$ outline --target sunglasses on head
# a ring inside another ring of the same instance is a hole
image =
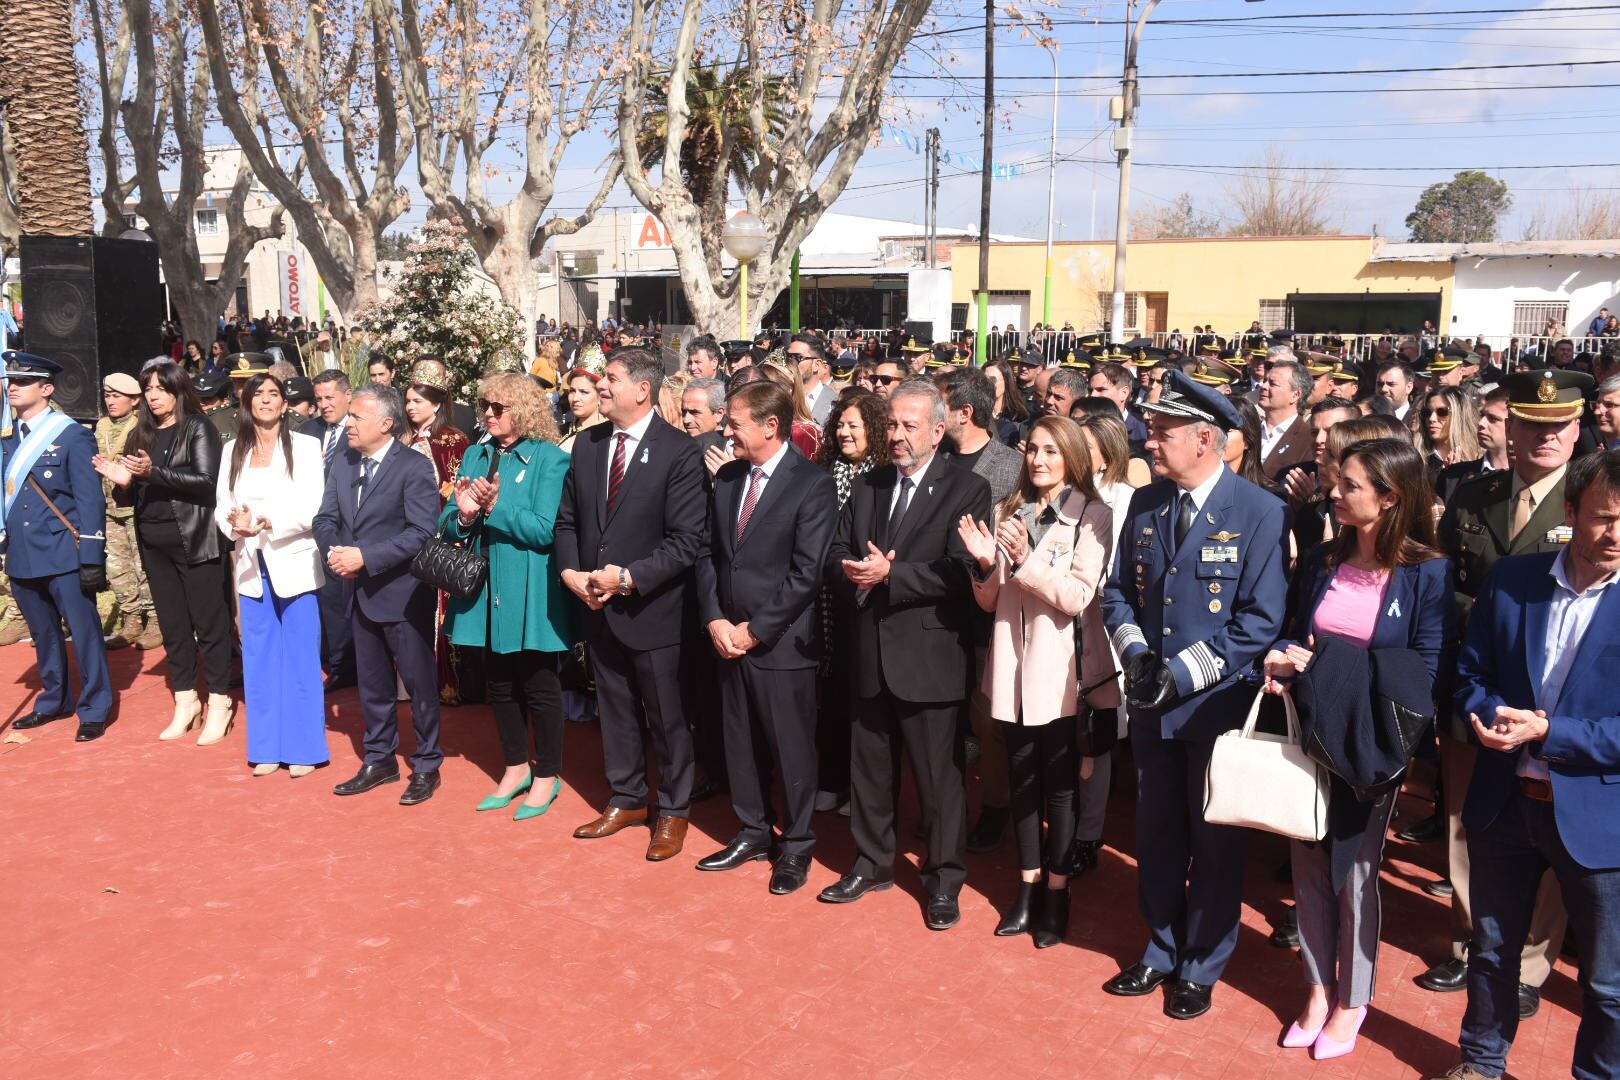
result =
[[[508,406],[504,402],[493,401],[486,399],[480,399],[478,403],[478,408],[480,413],[487,411],[497,418],[501,417],[504,413]]]

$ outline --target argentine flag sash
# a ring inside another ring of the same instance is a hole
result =
[[[59,435],[76,422],[61,412],[49,411],[30,423],[30,434],[21,441],[5,463],[5,480],[3,501],[0,505],[0,535],[3,535],[3,521],[8,518],[18,493],[34,464],[47,448],[54,444]]]

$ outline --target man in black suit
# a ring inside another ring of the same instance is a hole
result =
[[[574,831],[577,838],[600,838],[647,821],[647,778],[640,717],[644,715],[659,762],[658,818],[646,856],[651,862],[667,859],[681,851],[687,829],[693,781],[693,748],[679,693],[683,613],[692,585],[692,569],[704,542],[706,508],[697,442],[660,419],[654,410],[664,375],[659,358],[642,348],[621,348],[612,355],[598,388],[603,413],[611,422],[584,429],[576,439],[556,525],[556,547],[562,582],[586,606],[585,627],[596,675],[605,772],[613,793],[603,815]]]
[[[330,572],[345,581],[344,611],[350,615],[361,701],[366,718],[365,761],[356,776],[334,788],[337,795],[354,795],[399,779],[396,671],[411,699],[416,746],[411,760],[413,775],[400,804],[413,805],[429,800],[440,785],[440,714],[433,640],[436,592],[410,574],[410,563],[437,528],[439,509],[438,485],[432,461],[400,444],[393,434],[405,428],[402,397],[391,388],[369,384],[352,395],[346,428],[347,445],[333,461],[313,530]]]
[[[329,574],[317,594],[322,626],[322,655],[325,672],[324,690],[328,693],[355,684],[355,665],[350,617],[344,607],[346,586],[341,578]],[[347,446],[346,429],[352,390],[349,380],[341,370],[322,371],[314,380],[316,414],[299,428],[299,432],[321,440],[324,476],[330,476],[332,464]]]
[[[838,601],[853,610],[855,708],[851,744],[851,817],[858,858],[851,872],[818,896],[823,902],[846,903],[893,884],[899,744],[903,740],[915,774],[927,827],[927,855],[922,867],[928,927],[943,931],[959,922],[958,896],[965,874],[966,806],[964,744],[957,736],[958,714],[968,692],[972,634],[970,560],[956,526],[965,515],[983,521],[991,509],[988,482],[936,454],[945,431],[945,401],[931,380],[916,377],[899,385],[891,397],[890,443],[892,463],[860,476],[848,500],[827,559],[826,575]]]
[[[815,840],[812,825],[816,787],[816,634],[814,608],[824,562],[838,516],[836,490],[831,475],[795,452],[790,441],[794,402],[784,390],[767,380],[743,385],[727,399],[728,424],[738,459],[720,468],[710,502],[709,549],[696,565],[700,615],[718,655],[727,765],[733,805],[742,828],[726,848],[698,862],[701,870],[725,870],[770,856],[773,844],[772,757],[780,770],[785,811],[779,859],[769,885],[772,894],[789,894],[804,885]]]

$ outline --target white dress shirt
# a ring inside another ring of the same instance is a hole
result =
[[[654,412],[650,410],[642,418],[626,428],[622,428],[615,423],[608,439],[608,455],[604,491],[605,496],[611,489],[612,479],[612,462],[616,453],[618,438],[621,433],[627,435],[624,445],[627,478],[639,444],[644,440],[653,418]]]
[[[755,468],[762,470],[756,495],[756,509],[759,502],[763,500],[763,496],[772,476],[784,459],[791,444],[784,441],[776,453],[762,465],[756,466],[750,464],[747,478],[744,483],[743,499],[739,501],[737,518],[733,523],[734,529],[741,517],[742,508],[746,504],[748,487],[754,483],[753,474]]]
[[[1537,706],[1550,717],[1555,714],[1561,693],[1581,644],[1594,618],[1604,593],[1620,575],[1612,573],[1590,585],[1584,592],[1576,592],[1568,580],[1566,569],[1569,549],[1565,548],[1556,559],[1550,572],[1555,582],[1554,593],[1548,613],[1545,652],[1548,662],[1537,696]],[[1550,773],[1544,759],[1533,749],[1520,756],[1516,771],[1519,776],[1544,780],[1550,780]],[[1494,723],[1494,718],[1481,717],[1481,723]]]
[[[1260,442],[1260,455],[1262,459],[1268,457],[1283,435],[1287,433],[1298,418],[1298,414],[1291,414],[1283,421],[1273,428],[1262,418],[1262,434]]]
[[[910,499],[914,502],[921,487],[924,477],[939,456],[937,452],[910,476],[912,486]],[[898,478],[891,496],[888,515],[892,516],[906,477],[902,472]]]
[[[1228,468],[1223,462],[1206,480],[1190,491],[1178,485],[1177,504],[1182,494],[1191,494],[1193,502],[1194,516],[1201,512],[1214,488]],[[1172,514],[1177,513],[1177,507],[1172,507]]]

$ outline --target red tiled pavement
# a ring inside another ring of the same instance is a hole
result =
[[[471,810],[498,771],[499,754],[486,708],[446,711],[444,787],[425,807],[398,807],[401,784],[342,801],[329,790],[354,769],[361,724],[353,691],[335,696],[330,729],[334,765],[304,779],[250,777],[240,730],[213,749],[155,741],[168,712],[158,653],[113,653],[123,717],[99,744],[76,746],[66,720],[31,733],[28,744],[0,744],[0,831],[5,849],[0,906],[0,1076],[9,1078],[366,1077],[388,1076],[923,1077],[1408,1077],[1449,1067],[1464,996],[1426,994],[1411,981],[1444,947],[1445,908],[1413,885],[1432,877],[1440,849],[1390,843],[1379,995],[1356,1054],[1318,1066],[1275,1042],[1302,989],[1298,959],[1264,940],[1286,890],[1270,880],[1284,848],[1263,838],[1252,845],[1244,936],[1210,1015],[1189,1024],[1166,1020],[1159,999],[1110,999],[1099,985],[1142,947],[1131,862],[1114,846],[1078,888],[1069,945],[1037,954],[1028,939],[998,940],[990,932],[1015,878],[1010,850],[971,859],[962,925],[943,935],[925,930],[919,913],[915,870],[902,868],[900,889],[839,909],[813,899],[851,860],[846,821],[829,814],[808,889],[787,899],[768,896],[762,863],[721,876],[695,873],[692,862],[733,830],[723,802],[701,805],[686,853],[666,865],[645,862],[643,831],[587,843],[568,836],[604,796],[595,727],[569,725],[563,795],[550,815],[524,824]],[[1579,998],[1569,965],[1561,962],[1540,1015],[1522,1027],[1512,1063],[1516,1077],[1567,1076]],[[31,694],[31,651],[0,648],[0,723],[21,715]],[[1115,798],[1108,840],[1129,847],[1129,798]],[[903,821],[908,860],[919,847]]]

